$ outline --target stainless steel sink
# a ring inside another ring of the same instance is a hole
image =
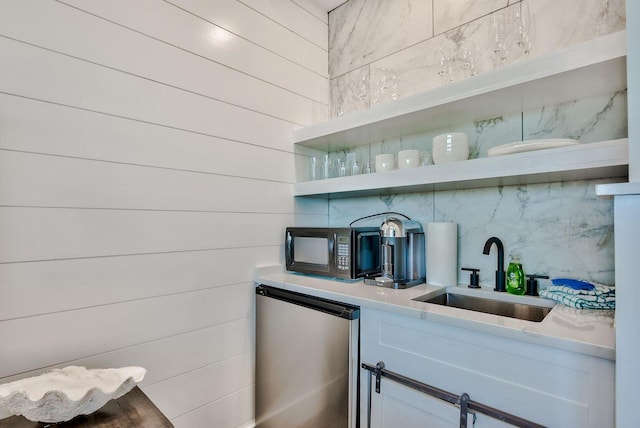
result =
[[[539,322],[543,320],[547,314],[551,311],[552,307],[540,306],[514,302],[467,295],[448,292],[436,296],[426,295],[417,297],[411,300],[419,301],[474,311],[509,317],[528,321]]]

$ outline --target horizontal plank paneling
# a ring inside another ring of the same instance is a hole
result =
[[[322,104],[249,75],[237,72],[223,65],[149,37],[141,37],[139,33],[57,2],[34,0],[11,0],[14,14],[0,14],[0,34],[90,61],[149,79],[190,91],[302,125],[308,125],[319,119],[314,116],[314,104]],[[95,35],[90,39],[78,37],[78,33]],[[127,49],[112,49],[114,45],[127,47]],[[23,22],[31,22],[28,27]]]
[[[239,319],[253,316],[254,283],[248,282],[228,286],[114,304],[4,321],[0,323],[0,340],[3,344],[3,351],[0,355],[0,377],[6,376],[110,351]]]
[[[328,201],[320,199],[293,200],[290,186],[295,180],[292,129],[327,118],[328,86],[325,69],[313,70],[327,35],[326,24],[320,24],[296,3],[287,1],[249,5],[250,0],[226,0],[217,3],[252,17],[251,28],[229,34],[196,15],[203,9],[187,11],[161,0],[92,2],[72,0],[9,0],[0,4],[0,234],[0,382],[37,374],[45,369],[73,364],[94,367],[142,366],[149,370],[142,387],[177,426],[232,427],[249,423],[253,417],[254,266],[282,263],[282,243],[285,225],[327,224]]]
[[[47,370],[74,365],[92,368],[123,367],[134,365],[144,367],[148,372],[140,383],[143,388],[147,386],[178,375],[242,354],[249,352],[254,349],[253,331],[254,327],[254,317],[249,317],[230,321],[199,329],[165,337],[130,346],[44,367],[15,376],[0,378],[0,383],[11,382],[20,378],[36,376]]]
[[[117,208],[129,208],[159,210],[195,210],[204,211],[293,213],[292,184],[182,171],[62,157],[0,150],[0,205],[64,207]]]
[[[169,2],[229,31],[234,34],[268,50],[292,61],[308,69],[325,77],[328,77],[328,58],[327,51],[311,43],[287,28],[261,14],[237,0],[218,0],[214,2],[198,0],[170,0]],[[280,2],[286,5],[288,2]]]
[[[328,106],[328,80],[321,75],[306,69],[287,59],[274,54],[261,47],[216,27],[210,23],[170,4],[156,0],[139,0],[132,2],[125,0],[111,0],[107,2],[75,0],[60,0],[65,3],[112,21],[196,54],[200,55],[239,71],[276,85],[324,104]]]
[[[284,1],[242,0],[237,0],[275,21],[287,28],[294,33],[304,38],[324,50],[324,56],[328,58],[328,39],[327,34],[328,30],[327,17],[328,13],[320,11],[318,13],[320,17],[316,16],[310,9],[306,9],[296,4],[302,2]]]
[[[198,290],[254,280],[254,266],[282,264],[284,256],[282,245],[271,247],[256,247],[175,253],[151,254],[131,256],[88,258],[41,262],[0,264],[0,320],[16,318],[151,297]]]
[[[1,87],[5,92],[126,117],[203,133],[223,138],[248,142],[262,146],[290,150],[292,124],[287,122],[224,103],[109,69],[90,63],[4,38],[0,38],[0,60],[3,64]]]
[[[8,95],[0,94],[0,148],[20,150],[118,162],[216,173],[221,174],[294,183],[294,160],[291,153],[237,142],[126,119]]]
[[[322,22],[328,26],[328,12],[326,11],[319,5],[312,0],[289,0],[293,3],[302,9],[308,12],[317,18]],[[250,0],[253,1],[261,1],[259,0]],[[327,44],[328,47],[328,41]]]
[[[254,387],[248,387],[184,414],[170,420],[176,428],[211,427],[240,427],[249,422],[253,419]],[[252,427],[255,425],[251,424],[246,427]]]
[[[150,399],[159,406],[167,417],[172,418],[184,414],[193,409],[192,405],[202,406],[242,389],[249,387],[254,381],[254,353],[250,352],[202,368],[146,387],[143,389]]]
[[[293,214],[268,214],[187,212],[75,209],[0,207],[0,262],[13,262],[29,260],[49,260],[53,259],[148,253],[245,247],[250,246],[276,246],[282,244],[284,233],[284,225],[293,223]]]

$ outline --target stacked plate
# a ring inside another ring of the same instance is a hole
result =
[[[487,151],[487,157],[518,153],[539,150],[562,147],[580,144],[579,140],[571,139],[536,139],[532,140],[520,141],[501,145],[492,148]]]

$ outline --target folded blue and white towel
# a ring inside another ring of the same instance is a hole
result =
[[[615,309],[615,287],[591,283],[585,281],[562,278],[552,279],[552,285],[544,289],[539,292],[540,296],[563,304],[572,307],[580,309]]]

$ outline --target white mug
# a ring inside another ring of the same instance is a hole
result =
[[[436,164],[465,160],[467,160],[469,155],[469,146],[467,133],[459,132],[453,132],[439,135],[433,138],[433,145],[432,149],[433,161]]]
[[[428,152],[424,151],[421,152],[413,149],[403,150],[398,153],[398,168],[402,169],[428,165],[430,162],[430,156]]]
[[[375,156],[375,171],[378,172],[390,171],[395,169],[395,158],[393,154],[380,154]]]

